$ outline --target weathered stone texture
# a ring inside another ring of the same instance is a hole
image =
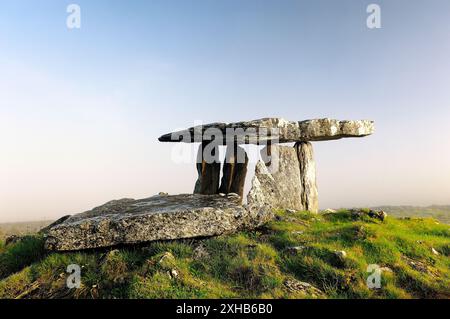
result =
[[[220,171],[221,165],[219,159],[219,155],[218,146],[214,146],[214,145],[204,142],[200,144],[198,151],[196,168],[197,166],[198,177],[194,189],[194,194],[212,195],[218,193],[220,178]]]
[[[304,210],[312,212],[317,213],[319,209],[318,198],[318,193],[316,179],[316,167],[314,157],[313,147],[311,143],[307,142],[299,142],[301,143],[296,143],[295,148],[297,152],[298,159],[300,171],[300,182],[302,190],[301,197],[301,202]]]
[[[253,144],[282,143],[312,141],[321,141],[352,137],[361,137],[369,135],[374,132],[374,125],[373,121],[366,120],[350,121],[341,121],[333,119],[317,119],[301,121],[290,121],[280,118],[265,118],[257,120],[239,122],[233,123],[213,123],[189,128],[181,131],[169,133],[161,136],[158,141],[165,142],[182,142],[189,143],[215,140],[215,142],[223,144],[229,144],[233,143],[242,144]]]
[[[115,245],[140,243],[158,240],[168,240],[221,235],[234,232],[243,229],[251,229],[259,226],[270,219],[270,214],[263,210],[248,210],[239,204],[240,200],[238,196],[201,195],[186,194],[188,195],[158,196],[140,200],[126,199],[112,201],[84,213],[72,216],[61,223],[48,230],[46,234],[46,248],[51,250],[66,251],[115,246]]]
[[[287,209],[302,210],[303,208],[301,199],[302,195],[300,169],[296,149],[292,147],[272,145],[269,152],[266,146],[261,152],[264,162],[270,163],[268,167],[262,162],[258,162],[256,166],[254,178],[252,182],[252,188],[249,193],[247,200],[250,205],[254,205],[258,203],[261,205],[267,205],[275,209]]]
[[[236,145],[229,145],[227,149],[225,157],[225,161],[223,165],[223,175],[220,188],[219,189],[219,193],[236,193],[242,198],[244,190],[245,178],[247,173],[248,157],[244,149]]]
[[[293,147],[274,145],[265,148],[261,151],[263,160],[258,162],[255,169],[255,175],[252,181],[252,187],[247,197],[247,202],[252,206],[267,206],[278,209],[307,210],[316,213],[318,212],[318,195],[316,183],[316,173],[312,145],[309,143],[306,142],[297,144]]]

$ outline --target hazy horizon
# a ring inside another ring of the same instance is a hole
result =
[[[149,197],[163,191],[171,194],[192,192],[196,178],[195,163],[177,164],[170,160],[174,144],[157,142],[157,138],[164,133],[191,126],[197,122],[231,122],[268,117],[282,117],[292,121],[314,118],[370,119],[375,121],[376,133],[364,138],[314,143],[317,168],[320,207],[368,207],[386,205],[450,205],[450,40],[450,2],[442,0],[420,1],[305,1],[295,0],[273,1],[129,1],[43,1],[5,0],[0,8],[0,222],[46,220],[85,211],[113,199]],[[382,29],[367,29],[367,6],[372,2],[381,6]],[[81,29],[68,30],[66,8],[72,2],[81,6]]]

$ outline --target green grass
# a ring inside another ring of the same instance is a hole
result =
[[[350,212],[343,210],[336,213],[315,215],[303,212],[293,213],[278,212],[278,218],[261,229],[208,239],[150,243],[144,247],[131,247],[98,251],[63,253],[48,253],[44,251],[42,238],[31,236],[20,242],[6,247],[0,242],[0,298],[238,298],[313,298],[318,296],[310,291],[289,290],[285,282],[294,280],[306,282],[321,290],[325,298],[450,298],[450,227],[433,219],[410,219],[402,220],[389,217],[383,222],[365,216],[356,220]],[[382,284],[380,289],[369,289],[366,284],[367,268],[371,263],[390,268],[392,272],[382,271]],[[66,284],[66,267],[71,264],[79,264],[82,268],[82,286],[78,289],[67,289]],[[347,253],[346,259],[339,259],[334,252],[343,250]],[[295,253],[291,247],[301,247]],[[440,255],[432,253],[433,247]]]

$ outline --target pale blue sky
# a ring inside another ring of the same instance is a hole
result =
[[[406,204],[421,205],[450,203],[450,2],[446,0],[346,1],[321,0],[243,1],[208,0],[172,1],[44,1],[2,0],[0,6],[0,221],[52,218],[85,210],[114,198],[150,196],[162,190],[170,193],[191,192],[196,174],[193,164],[175,164],[171,162],[172,145],[157,143],[157,136],[175,129],[190,126],[195,122],[235,121],[274,116],[295,120],[321,117],[376,120],[377,133],[369,138],[315,143],[321,207],[366,206],[382,204]],[[66,26],[66,6],[74,2],[81,6],[82,26],[81,30],[68,30]],[[369,3],[380,4],[382,12],[382,29],[370,30],[366,27],[366,8]]]

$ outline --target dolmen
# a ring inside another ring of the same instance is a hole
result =
[[[48,250],[68,251],[107,247],[126,244],[135,244],[155,241],[216,236],[259,227],[273,218],[275,209],[307,210],[314,213],[318,212],[318,194],[316,182],[316,166],[311,142],[333,140],[352,137],[363,137],[374,133],[374,122],[369,120],[351,121],[342,121],[330,119],[318,119],[302,121],[289,121],[279,118],[265,118],[260,120],[231,123],[215,123],[197,126],[163,135],[158,140],[163,142],[199,143],[196,166],[198,177],[195,183],[193,194],[169,195],[163,193],[146,199],[124,199],[112,201],[86,212],[71,216],[65,216],[45,229],[45,245]],[[247,153],[241,145],[252,144],[262,148],[260,154],[261,158],[256,164],[250,190],[244,203],[244,188],[249,160]],[[224,162],[220,162],[220,147],[226,147]],[[279,145],[292,142],[293,146]]]

